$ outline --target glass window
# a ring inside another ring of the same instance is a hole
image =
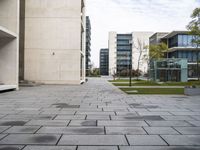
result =
[[[183,35],[178,35],[178,46],[183,46]]]
[[[191,50],[189,53],[188,51],[188,61],[191,62],[193,61],[193,55],[192,57],[193,54]]]
[[[188,45],[188,44],[187,41],[188,43],[187,39],[187,35],[183,35],[183,45],[184,47]]]
[[[192,47],[193,43],[192,42],[192,38],[193,38],[190,34],[188,37],[188,46]]]

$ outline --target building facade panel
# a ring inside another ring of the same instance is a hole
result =
[[[18,65],[19,57],[18,59],[19,51],[19,12],[20,6],[19,8],[20,1],[18,0],[1,0],[0,3],[0,92],[2,88],[3,90],[9,89],[17,89],[18,87]]]
[[[30,81],[49,84],[79,84],[85,80],[85,17],[84,0],[61,0],[57,1],[41,0],[26,0],[25,5],[25,37],[24,64],[24,79]]]

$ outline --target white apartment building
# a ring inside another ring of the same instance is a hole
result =
[[[129,69],[130,64],[132,63],[132,69],[137,70],[139,64],[139,68],[143,73],[146,73],[148,68],[148,63],[146,59],[145,60],[145,55],[148,55],[149,53],[148,47],[149,43],[149,37],[154,34],[152,33],[154,32],[136,32],[121,34],[116,33],[118,32],[110,32],[109,35],[109,75],[112,75],[123,70]],[[142,51],[141,56],[140,55],[140,51]],[[139,63],[138,65],[138,59],[139,61],[140,59]],[[132,57],[132,59],[129,58]]]
[[[19,56],[18,58],[19,52],[18,48],[19,46],[19,9],[20,9],[19,5],[20,1],[18,0],[0,0],[0,91],[13,89],[17,89],[18,87],[18,66]]]

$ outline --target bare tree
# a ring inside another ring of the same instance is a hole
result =
[[[147,54],[148,45],[145,44],[145,42],[138,38],[137,41],[137,47],[135,43],[133,43],[133,46],[136,50],[137,48],[137,53],[139,53],[137,64],[137,70],[139,73],[140,69],[140,63],[143,58],[142,55],[143,57],[144,52],[146,52]],[[138,73],[137,80],[139,78],[139,74]]]

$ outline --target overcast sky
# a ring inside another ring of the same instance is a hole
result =
[[[151,31],[156,32],[178,30],[185,30],[187,25],[190,20],[190,16],[194,8],[200,7],[200,0],[86,0],[86,15],[89,15],[90,17],[92,28],[92,34],[91,59],[95,66],[99,68],[99,49],[108,47],[108,31],[116,31],[121,33],[125,33],[135,31]]]

